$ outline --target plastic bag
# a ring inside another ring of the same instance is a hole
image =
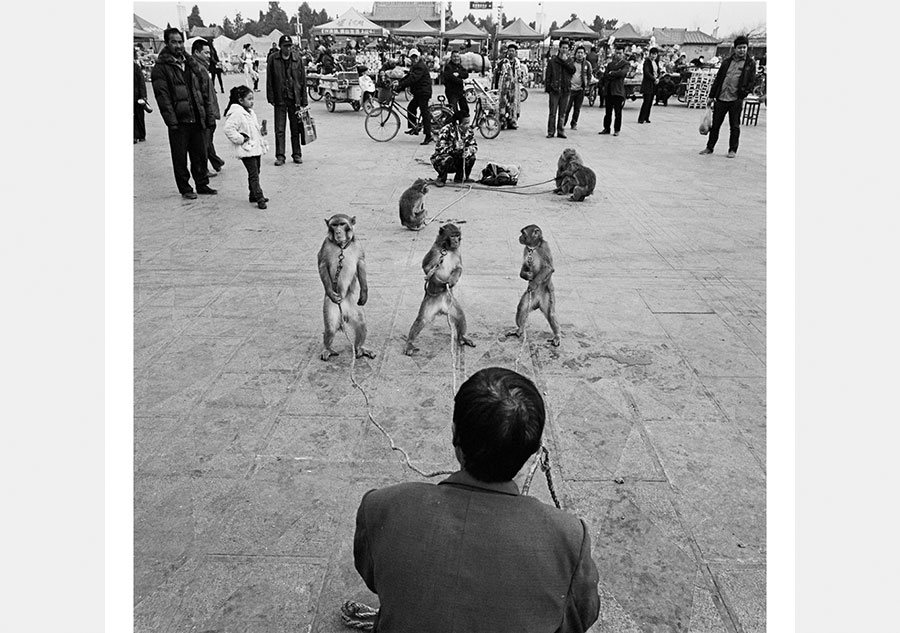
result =
[[[705,114],[700,124],[699,129],[699,133],[702,135],[707,135],[712,125],[712,111],[708,106],[705,113]]]

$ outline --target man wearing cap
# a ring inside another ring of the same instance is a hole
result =
[[[299,164],[303,163],[300,138],[301,124],[298,114],[298,108],[308,106],[305,65],[299,50],[293,50],[291,36],[284,35],[279,38],[279,53],[269,56],[267,63],[267,78],[266,82],[267,102],[274,106],[276,167],[285,164],[285,138],[286,118],[289,121],[293,162]]]
[[[729,118],[730,129],[728,158],[734,158],[738,149],[740,133],[740,119],[743,106],[743,99],[751,92],[756,76],[756,60],[748,55],[748,38],[742,34],[734,40],[734,52],[725,59],[717,73],[709,93],[709,104],[713,105],[713,118],[706,147],[698,153],[702,155],[712,154],[719,135],[719,130],[726,116]]]
[[[560,41],[557,55],[548,60],[545,72],[545,90],[549,95],[549,110],[547,126],[547,139],[556,136],[560,138],[567,138],[564,132],[564,122],[571,86],[572,77],[575,71],[574,63],[569,57],[570,43],[566,40]]]
[[[414,118],[416,110],[420,111],[425,138],[420,145],[427,145],[432,142],[431,115],[429,108],[429,101],[432,94],[432,81],[429,70],[417,49],[413,48],[407,53],[413,63],[407,75],[400,80],[397,87],[398,91],[409,88],[413,98],[409,102],[407,109],[408,115],[408,127],[407,134],[417,135],[418,131],[414,126]]]
[[[476,160],[477,144],[474,135],[474,130],[469,126],[470,120],[468,115],[457,111],[439,132],[435,150],[431,158],[431,163],[438,173],[438,177],[435,182],[435,186],[442,187],[446,183],[447,175],[451,172],[455,172],[454,183],[474,182],[469,176]]]

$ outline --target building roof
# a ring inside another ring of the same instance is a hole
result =
[[[671,45],[700,44],[718,44],[721,40],[713,37],[699,30],[691,31],[685,28],[653,28],[653,35],[656,39],[657,44],[662,46]]]
[[[427,24],[420,16],[417,16],[405,24],[397,28],[391,29],[391,34],[399,36],[435,36],[439,35],[439,30]]]
[[[516,21],[508,25],[499,32],[498,39],[529,40],[541,40],[545,38],[529,26],[520,18],[517,18]]]
[[[627,23],[615,30],[612,34],[617,41],[630,41],[649,42],[649,36],[644,36],[638,33],[630,23]]]
[[[600,34],[586,26],[581,19],[575,18],[563,26],[550,32],[550,36],[554,38],[559,37],[577,37],[591,39],[596,39],[600,37]]]
[[[408,21],[418,16],[427,21],[440,21],[440,6],[438,2],[407,2],[389,1],[383,2],[375,1],[371,13],[362,13],[367,18],[374,21]]]

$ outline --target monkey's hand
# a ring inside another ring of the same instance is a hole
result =
[[[364,306],[367,302],[368,294],[367,296],[367,291],[362,291],[361,289],[359,298],[357,304],[359,306]]]
[[[342,296],[334,291],[326,291],[327,296],[332,302],[336,304],[340,304],[342,300]]]

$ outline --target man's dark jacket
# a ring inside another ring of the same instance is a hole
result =
[[[267,61],[267,67],[266,90],[268,103],[277,106],[284,106],[286,102],[284,96],[284,88],[286,84],[285,63],[280,52],[269,57]],[[300,106],[307,106],[308,102],[306,82],[306,73],[304,61],[299,51],[292,50],[290,54],[289,70],[292,83],[293,103]]]
[[[432,81],[429,70],[421,55],[412,65],[408,74],[399,81],[398,88],[401,90],[408,87],[414,96],[425,97],[431,97],[432,93]]]
[[[456,95],[460,96],[464,94],[464,81],[468,76],[468,71],[464,69],[461,64],[453,64],[449,61],[445,66],[442,75],[442,82],[445,87],[445,93],[448,97],[451,95]]]
[[[756,60],[748,54],[745,57],[745,63],[738,81],[737,90],[737,94],[738,100],[744,99],[750,92],[753,88],[757,73],[756,64]],[[710,90],[709,97],[713,99],[718,98],[724,83],[729,67],[733,60],[739,62],[733,54],[724,60],[716,75],[715,79]]]
[[[624,59],[617,61],[614,59],[609,62],[604,73],[604,78],[606,82],[606,94],[609,96],[616,96],[625,97],[624,81],[631,67],[629,62]]]
[[[181,68],[167,46],[159,54],[151,75],[151,82],[160,113],[169,128],[182,123],[199,123],[203,128],[215,126],[215,119],[211,100],[212,91],[208,85],[209,79],[207,72],[189,55],[184,56],[185,72]],[[191,105],[191,95],[199,113],[199,121]]]
[[[547,67],[545,73],[545,92],[556,94],[568,94],[571,90],[571,79],[575,71],[573,59],[563,60],[558,54],[548,60]]]
[[[462,470],[439,483],[404,483],[366,492],[357,513],[354,547],[355,566],[369,589],[379,595],[380,609],[375,629],[379,633],[439,633],[483,631],[494,633],[584,633],[599,616],[598,571],[592,559],[589,531],[582,520],[531,497],[520,495],[515,482],[483,483]]]
[[[653,63],[649,56],[643,60],[642,72],[641,93],[642,95],[653,94],[656,90],[657,82],[654,81],[653,72]],[[661,66],[658,59],[657,61],[657,79],[659,78],[661,71]]]

